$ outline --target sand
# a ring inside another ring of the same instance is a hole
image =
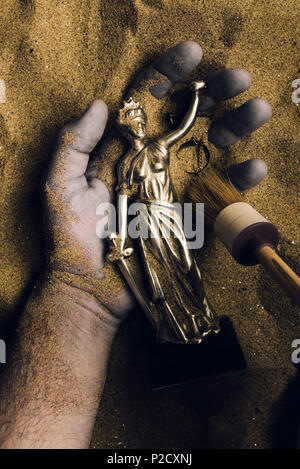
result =
[[[138,69],[167,48],[185,39],[197,40],[203,48],[204,58],[194,78],[202,78],[206,72],[223,67],[244,67],[251,73],[253,84],[248,92],[220,106],[214,113],[214,117],[253,97],[266,98],[273,107],[273,117],[263,128],[226,151],[212,150],[212,160],[222,166],[252,157],[262,157],[270,170],[264,182],[247,195],[247,200],[279,227],[281,235],[279,253],[299,272],[299,230],[297,225],[299,180],[299,108],[291,100],[292,82],[299,77],[299,46],[296,35],[299,18],[295,2],[237,0],[233,5],[229,0],[212,1],[131,0],[50,1],[42,0],[12,0],[1,4],[0,35],[2,50],[0,61],[0,77],[6,84],[6,104],[0,104],[0,319],[4,322],[19,312],[44,262],[44,245],[38,189],[42,174],[48,162],[56,131],[70,119],[78,116],[95,97],[107,102],[113,116],[131,79]],[[300,338],[298,310],[260,267],[244,268],[234,263],[219,241],[209,234],[201,255],[207,295],[218,315],[228,314],[235,327],[248,363],[247,371],[171,390],[152,392],[144,364],[139,358],[139,314],[133,315],[122,328],[114,346],[107,382],[94,433],[92,447],[112,448],[173,447],[177,448],[214,447],[263,448],[293,445],[295,428],[290,418],[288,390],[296,373],[290,361],[292,339]],[[182,159],[176,161],[176,188],[181,195],[187,180],[185,171],[187,154],[186,149]],[[107,159],[103,163],[103,181],[113,185],[113,162]],[[157,114],[161,117],[172,107],[165,99]],[[194,134],[204,133],[202,120]],[[116,143],[116,158],[123,147]]]

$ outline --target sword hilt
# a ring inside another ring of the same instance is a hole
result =
[[[109,244],[110,252],[107,254],[106,259],[111,263],[115,263],[123,259],[124,258],[130,257],[133,253],[133,248],[129,247],[123,250],[122,251],[121,245],[122,247],[122,239],[119,234],[115,233],[110,233],[107,238]]]

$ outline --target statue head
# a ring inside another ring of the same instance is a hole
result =
[[[146,133],[146,129],[147,117],[141,105],[137,102],[130,98],[124,101],[123,104],[118,113],[117,122],[120,129],[124,136],[131,139],[137,138],[141,138],[145,137]]]

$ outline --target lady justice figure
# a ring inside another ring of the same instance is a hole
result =
[[[109,237],[115,249],[115,257],[111,254],[111,260],[118,261],[122,271],[140,303],[157,331],[157,340],[167,342],[199,344],[208,333],[219,331],[218,324],[205,296],[200,271],[192,251],[188,247],[182,224],[182,219],[177,207],[178,201],[170,178],[169,158],[170,148],[191,129],[195,121],[200,98],[200,90],[205,87],[205,82],[192,82],[193,97],[188,111],[179,128],[161,137],[150,139],[146,137],[146,115],[141,105],[130,99],[124,103],[118,114],[118,124],[121,131],[131,144],[129,149],[118,163],[118,203],[119,233]],[[147,236],[143,234],[144,230],[140,229],[138,240],[134,242],[135,248],[128,247],[127,229],[128,225],[128,202],[140,202],[146,209],[139,212],[140,224],[147,227]],[[144,279],[137,293],[137,284],[128,271],[124,272],[124,265],[130,262],[129,256],[138,252],[142,262]],[[144,291],[142,284],[147,286],[148,292]]]

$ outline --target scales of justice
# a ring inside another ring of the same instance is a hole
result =
[[[189,249],[183,226],[181,215],[178,210],[178,201],[170,175],[170,148],[188,133],[195,122],[199,104],[205,85],[204,81],[190,83],[192,96],[189,108],[178,128],[156,138],[147,138],[147,117],[142,105],[131,98],[123,102],[123,106],[119,111],[117,121],[119,129],[130,143],[128,151],[120,158],[117,169],[118,219],[119,224],[118,233],[110,233],[109,238],[110,251],[107,257],[110,262],[117,264],[133,293],[156,331],[156,337],[159,342],[169,342],[180,344],[199,344],[205,336],[219,332],[218,321],[207,300],[203,287],[202,276],[193,251]],[[139,223],[147,228],[147,236],[143,235],[144,230],[140,228],[140,235],[134,240],[127,237],[128,215],[128,206],[133,202],[140,203],[143,209],[139,211]],[[137,262],[139,274],[135,274]]]

